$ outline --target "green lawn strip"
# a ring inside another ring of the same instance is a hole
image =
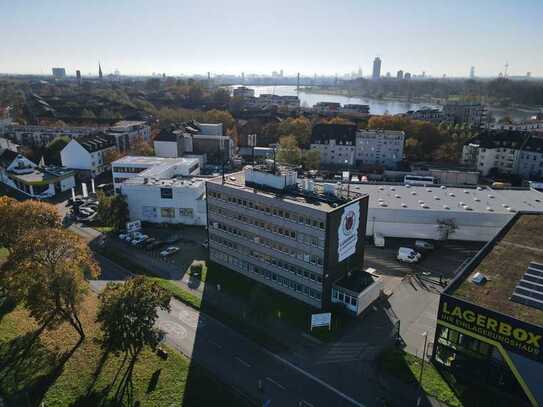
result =
[[[406,384],[419,385],[420,370],[422,364],[422,360],[408,353],[398,349],[388,349],[382,353],[379,359],[380,366],[383,371],[397,378]],[[436,368],[431,363],[427,362],[424,365],[422,381],[422,386],[425,393],[451,406],[462,406],[462,404],[448,384]]]
[[[122,355],[116,356],[110,353],[104,360],[102,367],[98,369],[104,352],[97,340],[101,333],[94,320],[97,301],[95,297],[85,303],[88,317],[84,322],[87,338],[65,363],[58,376],[52,375],[62,354],[70,349],[77,340],[71,328],[66,324],[51,332],[44,332],[25,357],[19,357],[16,364],[0,370],[0,394],[12,405],[38,405],[42,398],[46,406],[83,406],[98,405],[111,406],[116,405],[112,401],[117,387],[109,388],[122,363]],[[226,405],[242,405],[237,396],[232,393],[229,387],[219,382],[197,365],[191,365],[191,361],[171,348],[166,348],[170,356],[166,360],[162,360],[150,350],[144,350],[135,366],[133,377],[133,399],[139,401],[141,406],[164,406],[189,404],[190,400],[210,405],[226,401]],[[18,308],[3,316],[0,324],[0,360],[8,360],[15,343],[20,343],[25,334],[35,329],[34,323],[23,310]],[[156,386],[153,386],[153,375],[157,375]]]
[[[104,234],[110,233],[114,231],[114,228],[110,226],[93,226],[94,229],[102,233],[106,233]]]
[[[9,254],[8,249],[4,248],[5,247],[0,247],[0,262],[5,261],[7,259],[8,255]]]
[[[203,308],[201,298],[185,289],[171,280],[165,279],[154,275],[147,269],[133,262],[133,260],[123,254],[113,250],[107,249],[101,249],[100,253],[111,260],[123,266],[135,274],[145,275],[149,278],[157,282],[164,288],[170,292],[173,297],[196,310],[200,310],[224,323],[258,343],[272,350],[279,351],[287,349],[287,346],[274,338],[273,335],[267,333],[239,317],[225,311],[207,302]],[[207,276],[207,271],[208,267],[205,267]]]

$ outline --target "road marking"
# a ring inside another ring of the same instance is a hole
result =
[[[283,390],[286,390],[286,387],[282,385],[276,381],[269,377],[266,377],[266,381],[267,380]]]
[[[209,342],[210,343],[219,349],[222,349],[223,347],[223,346],[211,340],[208,340]]]
[[[236,356],[235,359],[237,360],[243,365],[248,368],[252,367],[251,366],[250,364],[239,357]]]
[[[300,405],[301,406],[314,407],[313,404],[310,403],[305,400],[301,400]]]
[[[352,398],[345,394],[308,372],[295,365],[279,356],[264,348],[260,348],[264,351],[263,352],[287,365],[302,374],[315,381],[326,388],[340,396],[354,405],[360,407],[365,407],[364,405],[358,402]]]
[[[159,328],[163,329],[167,334],[173,334],[177,336],[182,339],[186,338],[187,336],[187,330],[181,325],[175,322],[169,321],[161,321],[163,322],[159,323]]]

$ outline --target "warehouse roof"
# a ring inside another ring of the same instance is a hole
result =
[[[516,302],[511,300],[514,290],[532,262],[543,263],[543,214],[520,213],[511,220],[497,238],[487,244],[459,275],[459,280],[454,281],[446,290],[447,294],[464,299],[475,304],[510,316],[523,321],[543,326],[543,310]],[[476,285],[471,278],[477,272],[482,274],[488,279],[483,285]]]
[[[535,190],[495,190],[488,187],[468,188],[462,188],[439,186],[375,185],[377,184],[351,184],[350,191],[370,195],[369,208],[376,208],[410,210],[418,210],[450,212],[468,212],[513,214],[518,211],[543,211],[543,194]]]

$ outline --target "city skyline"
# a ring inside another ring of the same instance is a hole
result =
[[[538,24],[537,17],[543,10],[543,5],[535,0],[509,1],[481,1],[473,4],[463,0],[452,5],[440,3],[431,4],[418,0],[409,5],[396,1],[388,1],[383,4],[367,4],[344,0],[333,6],[323,2],[301,2],[294,7],[289,3],[280,1],[275,5],[255,7],[245,0],[225,4],[211,1],[204,4],[163,0],[159,6],[145,1],[85,4],[62,0],[56,3],[31,1],[20,4],[0,4],[0,13],[11,16],[0,28],[0,35],[6,39],[0,51],[0,73],[50,74],[52,67],[65,67],[68,75],[74,75],[77,69],[84,75],[96,73],[99,61],[106,75],[117,70],[127,75],[149,75],[156,71],[167,75],[222,74],[268,74],[282,69],[288,77],[299,72],[305,75],[333,75],[357,71],[360,66],[367,77],[371,72],[375,56],[382,58],[382,77],[389,71],[394,75],[399,70],[421,75],[423,71],[434,77],[469,77],[470,66],[475,66],[478,77],[496,77],[509,64],[509,76],[523,76],[530,71],[534,77],[543,76],[543,51],[536,39],[543,37],[543,28]],[[205,21],[205,24],[187,25],[183,21]]]

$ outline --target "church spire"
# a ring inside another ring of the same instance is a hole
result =
[[[98,70],[99,79],[102,79],[103,76],[101,66],[99,62],[99,72]]]

